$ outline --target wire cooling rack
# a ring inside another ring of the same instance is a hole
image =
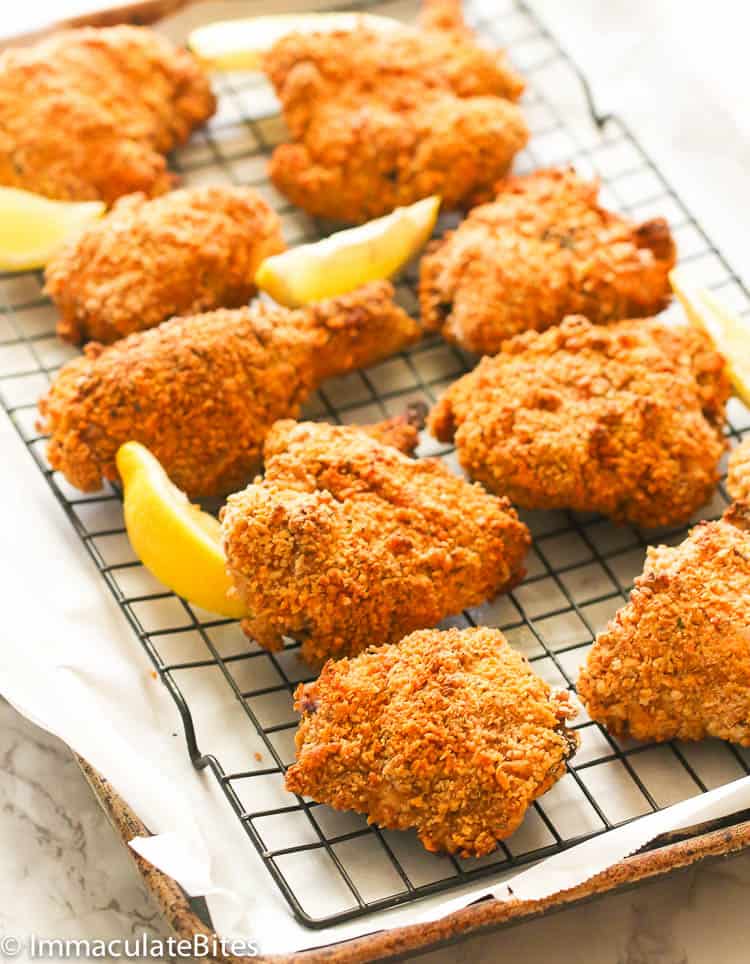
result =
[[[413,835],[370,828],[360,815],[339,813],[285,792],[282,772],[294,757],[292,692],[299,681],[310,677],[292,642],[280,653],[267,653],[242,635],[236,623],[213,618],[162,589],[133,556],[124,531],[119,493],[113,486],[87,496],[71,488],[44,460],[44,437],[38,434],[36,404],[60,365],[76,352],[55,339],[55,309],[41,296],[42,276],[36,272],[0,276],[0,393],[3,404],[179,708],[192,764],[211,771],[296,918],[313,929],[390,907],[533,861],[625,822],[750,772],[749,752],[717,741],[653,745],[615,739],[580,713],[581,748],[562,780],[530,809],[522,828],[488,857],[476,861],[426,854]],[[666,215],[695,280],[715,289],[740,312],[748,311],[748,293],[620,118],[598,116],[579,71],[523,3],[477,2],[467,5],[468,18],[485,38],[505,47],[529,83],[523,106],[534,137],[516,165],[519,172],[550,164],[573,163],[582,174],[600,176],[603,202],[638,218]],[[616,527],[598,517],[560,512],[523,513],[535,537],[525,581],[512,593],[446,622],[453,625],[497,625],[549,683],[571,689],[594,636],[625,601],[634,576],[641,571],[647,542],[679,542],[685,529],[645,533],[631,527]],[[257,75],[230,75],[216,79],[221,99],[216,117],[172,158],[185,183],[251,183],[280,211],[289,244],[319,236],[324,226],[291,208],[264,178],[267,155],[285,137],[272,93]],[[305,417],[364,423],[402,411],[411,401],[433,402],[442,389],[474,363],[464,353],[434,338],[369,370],[330,380],[308,405]],[[750,428],[750,413],[733,399],[728,432],[735,442]],[[418,454],[439,456],[458,469],[452,450],[424,436]],[[398,285],[402,303],[416,310],[413,270]],[[723,483],[702,517],[718,516],[728,501]],[[413,14],[413,4],[379,5],[387,13]],[[562,93],[568,106],[564,123],[557,107]]]

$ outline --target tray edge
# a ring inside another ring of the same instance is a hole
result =
[[[231,964],[249,964],[253,960],[281,964],[368,964],[443,945],[483,930],[492,930],[622,890],[644,880],[668,875],[704,859],[728,857],[750,846],[750,819],[731,827],[712,831],[627,858],[579,886],[541,900],[525,901],[486,900],[450,914],[440,920],[381,931],[342,943],[283,955],[207,958]],[[132,857],[146,886],[157,902],[169,925],[179,938],[189,939],[196,934],[215,935],[193,911],[183,890],[174,880],[136,854],[127,844],[134,836],[148,835],[149,831],[137,815],[117,793],[108,781],[82,758],[73,754],[98,801]]]

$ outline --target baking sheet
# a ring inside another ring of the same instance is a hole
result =
[[[210,774],[197,774],[186,759],[180,721],[168,694],[152,677],[148,660],[72,535],[69,524],[4,421],[0,444],[8,465],[2,502],[11,552],[4,561],[10,620],[4,627],[2,690],[28,715],[63,737],[107,777],[155,833],[161,866],[194,893],[205,892],[219,933],[257,937],[266,953],[313,946],[443,913],[456,899],[467,902],[515,873],[502,849],[484,862],[497,867],[497,876],[445,897],[311,934],[295,922]],[[529,516],[537,541],[526,585],[469,616],[507,629],[511,641],[534,659],[536,670],[558,686],[574,676],[595,632],[623,601],[621,594],[642,565],[641,534],[582,518],[590,551],[560,513]],[[276,670],[233,626],[212,626],[209,615],[191,612],[167,596],[143,568],[134,565],[116,576],[123,596],[141,600],[133,605],[164,662],[186,664],[175,672],[193,710],[201,749],[219,752],[225,771],[249,773],[235,784],[249,811],[289,800],[277,776],[252,777],[267,761],[265,745],[250,730],[244,713],[218,666],[198,665],[210,658],[203,629],[244,691],[260,686],[260,674]],[[512,856],[540,853],[551,842],[548,818],[566,841],[723,784],[744,774],[748,754],[718,743],[646,749],[621,760],[595,726],[582,726],[583,745],[571,774],[558,783],[507,844]],[[256,131],[266,147],[283,136],[268,89],[254,77],[232,77],[207,137],[200,133],[176,158],[186,183],[255,181],[282,213],[288,242],[309,236],[316,226],[293,210],[265,182]],[[416,397],[434,395],[461,370],[463,358],[435,339],[401,358],[328,384],[307,409],[310,417],[338,415],[345,421],[366,421],[397,410]],[[0,291],[6,310],[0,318],[0,391],[7,406],[36,400],[54,369],[72,352],[53,338],[54,310],[40,301],[38,274],[1,280]],[[592,162],[579,146],[594,151],[598,170],[627,172],[629,147],[592,131],[583,113],[571,109],[561,132],[539,94],[567,96],[553,61],[548,75],[536,71],[526,111],[534,131],[533,152],[520,159],[519,170],[574,157],[583,174]],[[701,254],[692,226],[652,202],[653,187],[645,176],[617,177],[618,192],[605,190],[605,202],[640,215],[671,214],[683,255],[698,251],[691,266],[697,281],[716,281],[717,265]],[[285,869],[313,917],[335,912],[352,899],[322,853],[294,854]],[[74,512],[108,565],[132,561],[116,499],[93,497],[76,504]],[[342,856],[366,897],[375,900],[401,886],[383,852],[358,837]],[[387,841],[414,882],[427,884],[456,869],[448,858],[426,855],[411,834],[390,834]],[[263,836],[274,848],[304,844],[311,825],[296,812],[269,822]],[[502,24],[522,70],[545,60],[538,41],[524,47],[525,18],[509,11]],[[337,836],[361,825],[360,817],[326,812],[326,834]],[[609,851],[600,836],[594,851],[610,860],[630,851],[649,829],[643,828]],[[263,704],[268,720],[291,721],[288,690],[283,698]],[[700,819],[717,816],[743,800],[713,801],[703,794]],[[571,850],[561,861],[570,880],[593,867]],[[13,415],[25,436],[33,438],[35,413],[32,406]],[[420,453],[441,455],[455,468],[452,452],[424,438]],[[169,28],[176,35],[205,14],[197,7]],[[732,422],[740,432],[750,425],[749,414],[733,402]],[[283,668],[287,678],[306,675],[291,652]],[[546,870],[524,884],[533,892],[551,886]],[[577,605],[555,606],[561,578]],[[497,15],[498,4],[474,4],[474,16]],[[238,10],[238,4],[210,4],[212,16]],[[279,740],[279,750],[289,760],[291,728]],[[528,615],[539,637],[519,625],[519,612]],[[720,491],[706,514],[717,514],[726,500]],[[657,831],[684,816],[659,815]],[[64,496],[81,498],[56,477]],[[246,3],[241,12],[254,13],[264,5]],[[263,921],[263,935],[252,933],[253,921]],[[43,444],[33,443],[34,455],[43,460]],[[398,11],[409,15],[414,5],[398,4]],[[560,566],[570,566],[564,578],[555,573]]]

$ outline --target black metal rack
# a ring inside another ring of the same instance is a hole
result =
[[[291,693],[299,680],[310,676],[296,659],[294,643],[279,653],[268,653],[243,638],[235,623],[210,618],[168,592],[128,590],[128,579],[143,572],[139,562],[127,555],[118,489],[111,486],[90,497],[75,492],[44,462],[44,437],[35,429],[36,401],[67,354],[54,337],[54,312],[41,295],[42,277],[36,272],[0,276],[0,389],[3,404],[175,702],[183,722],[188,751],[195,768],[210,770],[297,919],[315,929],[424,897],[546,856],[672,802],[653,775],[669,773],[675,799],[750,772],[750,754],[720,743],[656,746],[616,740],[588,719],[578,724],[584,744],[561,784],[534,805],[522,831],[480,862],[425,855],[411,835],[389,833],[287,793],[282,804],[248,806],[247,799],[277,801],[296,723],[291,712]],[[520,167],[566,162],[599,174],[608,202],[634,214],[664,209],[684,251],[683,261],[704,262],[714,288],[732,291],[744,311],[750,303],[747,291],[621,119],[597,114],[586,80],[524,2],[504,5],[490,2],[468,5],[476,30],[507,46],[530,84],[525,104],[534,136]],[[578,665],[599,628],[626,599],[632,577],[640,571],[646,542],[680,540],[685,529],[654,534],[614,526],[597,517],[558,512],[524,514],[535,536],[527,579],[511,595],[451,622],[497,624],[549,680],[573,689]],[[285,219],[290,243],[318,236],[322,227],[289,207],[267,186],[262,161],[282,135],[266,87],[257,77],[222,77],[219,117],[173,160],[188,183],[208,180],[253,183],[268,194]],[[463,353],[433,338],[375,369],[328,382],[307,411],[307,416],[357,422],[400,410],[416,397],[428,401],[472,363]],[[212,668],[240,708],[259,748],[241,771],[223,764],[224,746],[199,746],[192,704],[184,694],[186,674]],[[582,137],[568,127],[545,90],[544,75],[551,68],[582,88],[587,126]],[[316,911],[300,883],[299,867],[311,866],[322,861],[339,903]],[[301,820],[305,832],[284,845],[273,844],[272,821]],[[750,426],[750,412],[732,402],[729,433],[736,441]],[[153,604],[167,601],[172,609],[170,624],[151,625],[145,611]],[[373,892],[367,864],[390,870],[390,889]],[[717,516],[728,501],[722,484],[705,516]],[[425,439],[420,453],[451,457],[450,449]],[[413,273],[398,287],[404,302],[414,306]],[[175,658],[176,642],[190,636],[192,658]],[[241,678],[246,667],[254,684],[247,688]],[[303,860],[290,872],[288,859]]]

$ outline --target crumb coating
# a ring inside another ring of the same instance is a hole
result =
[[[552,693],[548,684],[533,672],[526,659],[510,647],[498,629],[485,628],[416,631],[396,645],[372,648],[353,658],[327,662],[318,680],[298,686],[294,706],[302,715],[296,738],[297,758],[286,774],[287,789],[339,809],[366,813],[369,822],[394,830],[414,828],[426,849],[479,857],[489,853],[519,826],[529,805],[563,776],[566,761],[577,749],[579,736],[565,725],[575,714],[566,692]]]
[[[101,199],[108,203],[125,194],[140,191],[152,196],[168,191],[174,182],[163,155],[187,140],[192,130],[213,114],[216,104],[207,78],[195,57],[147,28],[121,25],[107,28],[86,28],[60,32],[30,47],[10,48],[0,54],[0,183],[62,200]]]
[[[728,468],[727,489],[732,499],[737,500],[750,500],[750,437],[743,440],[730,454]]]
[[[107,344],[135,331],[150,328],[176,315],[190,315],[220,307],[233,308],[246,304],[256,291],[254,277],[263,258],[284,251],[280,217],[252,187],[217,186],[179,190],[149,201],[142,192],[119,199],[109,213],[55,253],[45,269],[45,292],[56,304],[60,312],[57,328],[59,337],[77,344],[89,338]]]
[[[352,655],[375,643],[394,643],[411,630],[434,625],[442,618],[482,602],[515,584],[523,575],[523,558],[530,543],[529,533],[507,501],[491,495],[450,472],[438,460],[412,460],[355,427],[284,421],[277,423],[266,438],[264,477],[229,499],[221,517],[229,572],[251,615],[242,625],[265,648],[280,649],[284,635],[301,639],[303,658],[316,665],[329,656]]]
[[[43,428],[52,434],[46,454],[53,468],[61,470],[71,484],[87,492],[98,489],[103,479],[117,479],[115,458],[118,447],[129,439],[143,443],[161,462],[173,482],[194,498],[221,495],[245,485],[258,469],[265,435],[276,419],[297,416],[301,404],[323,379],[381,359],[418,339],[419,325],[393,302],[393,287],[387,282],[374,282],[345,295],[295,310],[255,302],[248,307],[174,319],[149,330],[132,334],[108,347],[89,342],[84,355],[65,364],[39,406]]]
[[[269,173],[276,186],[296,205],[312,214],[347,222],[362,222],[432,194],[440,194],[444,208],[463,206],[490,198],[493,185],[508,169],[515,154],[524,147],[529,134],[516,101],[523,91],[523,83],[500,52],[479,47],[461,19],[460,4],[445,1],[425,5],[421,27],[408,26],[381,34],[361,26],[353,32],[287,35],[266,55],[264,67],[278,95],[293,142],[275,148]]]
[[[591,717],[619,736],[627,734],[639,740],[700,739],[713,736],[750,747],[750,503],[738,502],[729,507],[720,521],[699,523],[681,545],[649,547],[643,574],[636,580],[629,603],[620,610],[594,644],[578,683],[578,691]]]
[[[620,322],[603,328],[578,316],[542,333],[529,332],[507,341],[498,355],[484,358],[475,370],[452,384],[432,410],[428,424],[441,441],[455,441],[459,459],[469,474],[522,507],[532,509],[566,509],[601,513],[618,522],[632,522],[647,528],[683,523],[710,498],[719,477],[718,463],[724,450],[725,405],[730,390],[722,356],[715,351],[710,337],[698,329],[669,327],[655,320]]]
[[[573,170],[545,170],[499,182],[496,200],[473,209],[459,227],[434,243],[422,260],[419,292],[423,322],[428,329],[440,331],[446,338],[477,354],[495,354],[506,338],[527,330],[542,330],[558,323],[567,315],[580,313],[596,324],[652,315],[666,307],[671,298],[668,274],[675,262],[675,247],[666,221],[660,218],[638,223],[603,208],[597,201],[598,183],[581,180]]]

